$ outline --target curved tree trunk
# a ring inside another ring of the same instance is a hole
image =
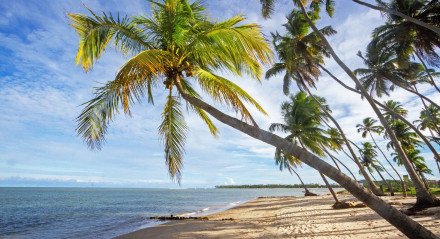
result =
[[[323,147],[324,152],[326,153],[328,157],[332,160],[338,170],[341,171],[341,170],[338,164],[332,155]]]
[[[310,193],[309,189],[308,189],[299,175],[292,167],[290,170],[291,171],[297,176],[300,181],[300,182],[302,185],[305,191],[305,195],[311,194]]]
[[[179,86],[179,91],[183,98],[190,103],[202,109],[221,122],[252,137],[282,150],[299,159],[306,164],[320,172],[324,173],[333,180],[338,183],[353,195],[368,206],[403,233],[410,238],[435,239],[440,239],[430,231],[381,199],[368,191],[359,184],[346,175],[338,171],[338,170],[301,147],[293,144],[283,138],[269,132],[243,122],[235,118],[223,113],[210,105],[197,98],[191,96],[187,94]]]
[[[433,154],[434,155],[434,159],[438,162],[440,162],[440,156],[434,147],[422,132],[415,126],[404,117],[396,113],[385,105],[378,101],[374,99],[374,102],[384,110],[391,114],[394,117],[402,121],[410,127],[421,138]],[[321,65],[320,64],[321,69],[323,69],[329,76],[340,84],[340,85],[349,90],[360,95],[363,95],[359,91],[347,85],[336,77],[331,72]],[[440,168],[439,166],[439,170],[440,172]]]
[[[306,89],[311,97],[317,102],[319,106],[328,117],[333,123],[339,131],[349,151],[352,156],[352,158],[358,167],[360,171],[367,183],[369,188],[375,195],[379,196],[383,196],[384,194],[377,186],[366,171],[365,170],[359,160],[350,144],[342,128],[336,120],[322,105],[313,95],[308,88],[307,86]],[[320,64],[321,68],[324,68],[321,66]]]
[[[365,88],[350,69],[342,61],[334,51],[330,44],[325,37],[317,28],[309,17],[305,8],[302,1],[295,1],[300,7],[302,13],[306,20],[310,26],[323,42],[330,54],[333,58],[338,64],[355,83],[362,93],[362,94],[371,106],[373,110],[378,117],[381,123],[384,127],[390,138],[391,142],[392,142],[397,153],[402,160],[406,169],[414,184],[416,191],[416,196],[417,200],[415,205],[414,205],[413,209],[419,209],[433,206],[440,205],[440,200],[430,193],[424,186],[422,181],[418,175],[415,171],[410,165],[411,163],[404,151],[402,147],[395,134],[388,124],[388,123],[375,103]]]
[[[320,174],[325,184],[329,190],[334,199],[336,203],[339,203],[339,201],[336,195],[336,194],[329,183],[328,182],[328,181],[325,176],[321,173]]]
[[[440,35],[440,28],[434,26],[426,23],[417,19],[411,17],[395,10],[370,4],[359,0],[352,0],[352,1],[364,6],[366,6],[372,9],[377,10],[383,12],[387,12],[387,13],[401,17],[408,21],[428,29]]]
[[[415,54],[423,66],[425,71],[427,72],[425,73],[427,73],[432,85],[435,87],[438,92],[440,92],[440,90],[438,86],[436,84],[433,77],[432,76],[428,70],[428,68],[426,64],[423,60],[420,55],[417,51],[414,51]]]
[[[330,157],[334,160],[335,160],[341,164],[350,174],[355,181],[357,181],[356,177],[355,176],[351,170],[341,161],[336,157],[328,152],[327,153],[329,156]],[[336,165],[336,162],[335,163]]]
[[[370,131],[369,133],[371,138],[373,142],[378,149],[380,151],[384,158],[388,163],[391,167],[398,177],[400,181],[402,189],[402,191],[405,198],[407,196],[406,187],[405,183],[401,176],[396,169],[388,159],[388,158],[380,147],[379,147],[371,133]],[[387,170],[387,172],[393,180],[395,180],[388,172]]]
[[[427,101],[431,104],[440,109],[440,106],[430,99],[424,95],[418,92],[406,87],[400,87],[403,89],[418,96],[422,99],[423,99]]]
[[[380,171],[376,166],[373,166],[379,175],[382,180],[385,186],[386,185],[387,185],[389,190],[390,190],[391,197],[392,196],[394,196],[394,191],[392,186],[391,183],[386,180]]]

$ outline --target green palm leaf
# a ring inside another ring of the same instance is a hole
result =
[[[163,109],[162,118],[162,122],[159,128],[159,133],[161,136],[164,146],[165,158],[169,173],[171,177],[176,179],[180,184],[181,176],[181,172],[183,165],[183,161],[184,147],[186,138],[187,126],[185,122],[184,117],[182,113],[181,106],[180,102],[172,95],[170,90],[170,94],[168,97]]]

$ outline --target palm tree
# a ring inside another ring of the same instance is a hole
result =
[[[429,70],[425,62],[426,60],[430,65],[440,67],[440,57],[436,50],[440,45],[440,39],[436,33],[419,25],[398,16],[387,14],[387,22],[383,25],[375,29],[373,33],[373,44],[377,44],[380,48],[391,49],[395,51],[401,62],[405,62],[409,61],[411,54],[415,54],[426,70]],[[425,0],[417,1],[407,1],[393,0],[388,3],[381,2],[382,5],[429,24],[438,28],[440,25],[440,4],[435,1],[429,1]],[[434,79],[430,77],[431,84],[440,92],[440,88],[435,83]]]
[[[430,16],[438,14],[438,6],[433,5],[438,3],[434,1],[430,1],[430,4],[427,6],[428,14],[418,14],[418,17],[423,16],[423,18],[419,20],[419,18],[415,18],[404,14],[398,10],[392,7],[394,6],[381,1],[377,1],[379,5],[375,5],[371,4],[358,0],[352,0],[352,1],[364,6],[380,11],[387,14],[389,16],[394,15],[401,18],[405,19],[405,21],[415,24],[430,30],[440,35],[440,29],[439,24],[431,21],[434,20]],[[422,2],[428,2],[427,0]],[[421,2],[423,1],[418,1]]]
[[[368,102],[384,127],[391,140],[395,146],[394,148],[396,152],[403,159],[404,165],[414,184],[416,189],[416,196],[417,200],[415,204],[412,209],[419,209],[433,206],[440,205],[440,200],[430,193],[424,186],[422,181],[412,166],[410,161],[406,155],[403,149],[398,140],[387,121],[385,119],[378,107],[375,103],[374,99],[372,98],[359,80],[346,64],[343,62],[335,52],[323,34],[321,34],[313,22],[308,15],[305,7],[303,1],[298,0],[294,0],[294,2],[301,10],[306,20],[315,33],[318,34],[321,39],[325,45],[328,51],[333,58],[336,62],[346,73],[355,83],[362,95]]]
[[[287,19],[289,23],[283,24],[286,30],[286,34],[282,36],[278,33],[272,34],[274,47],[278,54],[281,61],[275,64],[267,71],[266,76],[267,79],[283,72],[285,73],[283,79],[283,92],[288,95],[291,80],[295,81],[299,89],[305,90],[313,97],[309,90],[309,86],[314,87],[320,75],[320,68],[325,69],[322,65],[324,56],[329,54],[315,33],[309,33],[310,29],[302,14],[294,10]],[[348,142],[346,136],[336,120],[331,115],[326,108],[329,106],[324,106],[318,102],[328,118],[332,121],[340,132],[344,140],[352,157],[366,180],[371,191],[377,195],[383,195],[383,193],[375,184],[363,167],[351,146]],[[328,26],[318,30],[325,35],[331,35],[335,33],[332,27]]]
[[[275,152],[275,156],[274,157],[276,165],[278,165],[280,170],[281,171],[285,169],[287,169],[291,174],[294,173],[297,177],[299,180],[305,191],[305,196],[316,196],[316,194],[312,193],[306,186],[302,179],[298,173],[295,169],[296,167],[301,165],[301,161],[294,157],[283,153],[280,149],[277,148]]]
[[[400,121],[394,121],[392,125],[393,129],[396,133],[396,135],[399,139],[399,140],[405,148],[406,153],[409,157],[411,159],[412,167],[417,171],[420,176],[424,181],[425,188],[427,184],[424,178],[423,172],[431,173],[431,170],[427,167],[425,163],[425,159],[419,155],[420,151],[417,148],[421,146],[421,143],[416,134],[410,130],[410,129],[407,125]],[[394,158],[397,159],[398,164],[402,164],[401,158],[398,155]],[[389,142],[388,147],[393,147],[393,143]]]
[[[194,80],[204,92],[214,100],[230,107],[246,121],[256,125],[245,103],[252,105],[265,115],[266,113],[260,105],[240,87],[227,79],[213,73],[214,70],[227,69],[238,75],[245,73],[257,78],[263,73],[259,62],[266,63],[271,61],[272,53],[258,26],[254,24],[243,24],[244,18],[239,15],[221,22],[209,22],[200,1],[191,4],[187,1],[167,0],[162,2],[152,2],[153,17],[114,18],[110,13],[99,16],[90,10],[91,16],[69,13],[71,25],[76,31],[80,39],[76,62],[87,71],[91,69],[94,63],[102,54],[109,44],[114,44],[115,48],[125,54],[134,55],[119,71],[114,80],[97,89],[94,98],[88,102],[78,118],[78,132],[92,149],[101,147],[109,124],[117,113],[119,106],[123,108],[124,113],[129,114],[131,105],[146,96],[149,102],[153,103],[152,88],[166,88],[167,95],[162,114],[162,121],[159,130],[165,149],[165,160],[171,177],[180,180],[187,127],[182,110],[180,91],[200,99],[200,95],[191,85],[190,80]],[[204,110],[188,101],[191,110],[203,120],[213,135],[217,135],[218,130]],[[159,83],[163,78],[163,84]]]
[[[440,132],[439,128],[440,122],[440,109],[432,105],[430,105],[420,112],[420,115],[419,120],[416,120],[415,123],[419,123],[418,127],[422,130],[428,129],[431,133],[432,137],[435,137],[432,131],[436,132],[437,136],[440,136]]]
[[[282,116],[285,123],[272,123],[269,128],[270,132],[278,131],[289,134],[284,138],[296,145],[300,145],[304,148],[309,150],[316,155],[323,156],[325,155],[322,145],[327,145],[329,141],[325,130],[321,126],[322,118],[324,114],[315,100],[302,91],[301,91],[294,95],[290,96],[290,102],[284,102],[281,106]],[[294,160],[293,156],[285,153],[281,149],[277,148],[275,155],[275,158],[280,161],[278,158],[283,158],[280,160],[284,162],[287,161],[291,162]],[[321,176],[330,191],[336,202],[339,202],[336,195],[323,174],[321,172]]]
[[[425,135],[413,124],[407,119],[391,108],[375,99],[373,99],[374,103],[381,107],[382,111],[384,111],[384,116],[387,121],[389,121],[389,117],[400,120],[409,126],[423,141],[430,150],[434,156],[434,157],[438,163],[440,160],[440,156],[437,151]],[[325,68],[320,68],[322,69],[333,79],[346,89],[357,94],[362,95],[360,91],[349,86],[339,79],[333,74]],[[440,138],[435,138],[436,142],[440,142]],[[440,170],[440,165],[439,167],[439,172]]]
[[[155,14],[151,17],[124,18],[115,19],[110,15],[99,16],[93,13],[89,16],[78,14],[69,14],[72,26],[76,29],[80,39],[77,63],[82,65],[85,70],[90,70],[94,62],[99,59],[109,42],[124,52],[132,52],[135,56],[128,61],[116,75],[116,79],[107,83],[103,88],[99,89],[95,98],[86,105],[86,109],[79,118],[81,136],[92,146],[101,146],[109,124],[120,107],[124,108],[124,112],[129,113],[130,104],[145,96],[152,102],[152,87],[159,87],[158,79],[165,79],[164,89],[171,90],[176,86],[179,97],[168,97],[169,105],[175,109],[177,102],[183,99],[203,118],[213,133],[217,132],[207,114],[228,125],[254,138],[280,149],[330,177],[370,207],[409,237],[436,238],[431,232],[379,198],[369,193],[356,182],[310,152],[278,136],[257,127],[241,103],[243,98],[252,103],[250,96],[225,79],[199,70],[204,68],[228,70],[236,74],[247,73],[257,79],[261,74],[261,63],[269,62],[271,55],[269,46],[265,42],[260,30],[255,24],[238,25],[244,18],[237,17],[218,23],[213,23],[206,20],[203,7],[199,2],[190,3],[184,0],[168,0],[161,2],[153,2]],[[204,82],[204,88],[217,93],[215,99],[230,103],[242,115],[242,121],[220,111],[202,100],[190,86],[188,81],[190,76],[195,80]],[[176,176],[182,165],[176,162],[176,156],[181,155],[183,147],[182,141],[171,140],[173,136],[182,136],[181,131],[175,131],[166,136],[166,147],[174,150],[167,150],[167,157],[177,168],[170,170]],[[170,119],[168,128],[175,130],[183,128]],[[170,110],[164,117],[176,118],[176,110]],[[244,120],[253,122],[247,124]],[[230,102],[231,97],[234,101]]]
[[[283,25],[286,31],[286,35],[281,35],[278,33],[272,33],[273,43],[275,49],[278,54],[279,62],[274,64],[266,73],[266,80],[280,73],[284,72],[283,83],[283,91],[285,95],[288,95],[290,91],[290,84],[293,79],[299,89],[303,90],[307,87],[315,87],[316,82],[320,76],[320,72],[318,63],[323,63],[325,54],[327,54],[322,44],[322,43],[314,32],[309,32],[310,29],[302,14],[298,11],[293,10],[287,18],[287,23]],[[320,29],[321,33],[327,36],[332,35],[336,33],[331,26],[327,26]]]
[[[426,181],[425,174],[432,174],[432,172],[427,166],[423,157],[421,156],[420,155],[420,150],[416,149],[415,149],[408,151],[408,155],[412,162],[414,167],[418,173],[419,173],[423,180],[426,188],[429,188],[428,184]],[[399,157],[397,156],[396,156],[392,159],[399,164],[401,164],[401,161]]]
[[[329,127],[326,131],[326,133],[329,137],[328,141],[328,145],[327,147],[336,152],[339,151],[343,150],[343,147],[345,143],[345,141],[342,136],[339,130],[336,128]],[[348,171],[355,181],[357,181],[356,177],[350,169],[349,167],[348,167],[341,161],[336,157],[331,154],[326,150],[325,151],[326,146],[323,145],[323,148],[327,155],[333,160],[338,162]],[[337,163],[335,162],[335,163],[337,167]],[[347,155],[350,157],[348,154]]]
[[[392,193],[392,188],[389,183],[383,176],[381,172],[384,171],[384,170],[377,159],[377,153],[374,148],[372,144],[369,142],[365,142],[361,144],[363,148],[361,148],[360,152],[362,156],[362,162],[363,166],[367,168],[367,170],[371,173],[375,170],[379,175],[385,185],[388,185],[389,188]]]
[[[377,121],[377,120],[368,117],[363,120],[363,124],[359,124],[356,126],[359,133],[362,133],[362,137],[365,138],[369,135],[373,142],[375,146],[381,153],[384,158],[392,168],[399,178],[404,196],[406,196],[406,188],[405,183],[401,176],[388,159],[388,158],[382,150],[378,145],[372,134],[373,133],[379,134],[380,135],[383,131],[383,127],[378,125],[376,125]],[[395,180],[394,179],[389,172],[385,170],[385,168],[381,165],[382,167],[393,180]],[[389,184],[391,193],[393,196],[393,189],[391,184]]]
[[[379,98],[385,93],[388,97],[390,92],[397,86],[420,97],[422,101],[426,100],[440,108],[440,107],[427,97],[417,91],[412,89],[414,77],[414,75],[419,75],[420,69],[420,64],[412,62],[407,62],[405,68],[399,67],[398,60],[392,51],[377,48],[377,46],[373,44],[368,44],[367,51],[365,56],[360,52],[358,52],[358,56],[362,59],[367,68],[359,68],[354,71],[355,74],[359,76],[364,87],[369,91],[371,96],[374,92]]]

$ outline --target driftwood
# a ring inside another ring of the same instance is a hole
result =
[[[318,194],[316,194],[307,190],[307,192],[306,190],[304,196],[318,196]]]
[[[209,220],[208,217],[184,217],[169,215],[171,216],[162,216],[150,217],[150,219],[157,220],[162,220],[160,221],[169,220]]]
[[[201,220],[205,221],[210,219],[207,217],[183,217],[171,215],[169,216],[160,216],[150,217],[150,219],[155,220],[165,221],[174,220]],[[223,218],[217,220],[226,221],[232,221],[235,219],[231,218]]]
[[[354,202],[340,201],[341,202],[337,202],[332,206],[334,210],[335,209],[340,209],[357,208],[363,208],[367,206],[363,203],[358,202]]]

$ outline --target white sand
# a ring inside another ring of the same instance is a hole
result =
[[[329,195],[323,196],[302,198],[288,197],[282,197],[260,198],[246,203],[239,206],[210,216],[208,221],[174,221],[154,227],[141,230],[118,237],[120,239],[157,238],[263,238],[385,238],[404,238],[403,234],[396,229],[369,208],[360,208],[337,210],[331,208],[334,201]],[[438,235],[440,235],[440,213],[429,216],[415,216],[414,219]],[[415,202],[414,198],[386,197],[384,199],[391,202],[406,203]],[[339,195],[340,200],[356,201],[351,195]],[[232,218],[234,220],[221,220]]]

